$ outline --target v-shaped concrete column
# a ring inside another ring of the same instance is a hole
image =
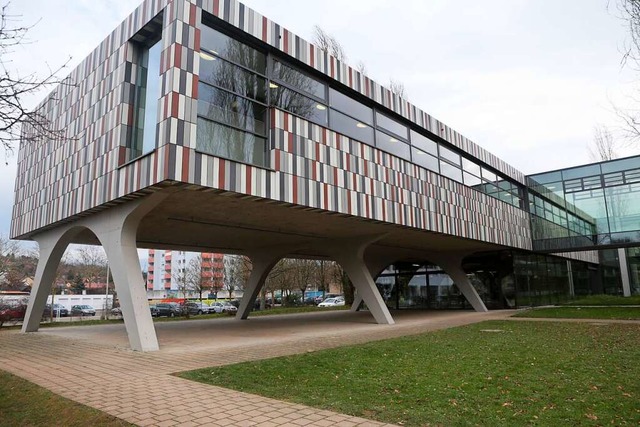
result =
[[[244,293],[236,317],[237,320],[245,320],[247,319],[257,297],[264,284],[269,273],[279,260],[297,248],[286,246],[279,246],[277,247],[267,247],[253,250],[247,256],[252,260],[252,268],[250,276],[244,288]]]
[[[28,304],[21,332],[34,332],[38,330],[48,295],[55,279],[57,269],[61,259],[67,247],[75,235],[82,231],[83,227],[65,227],[46,231],[38,234],[33,237],[39,246],[39,258]]]
[[[378,324],[395,324],[388,308],[385,303],[376,286],[370,267],[365,263],[364,256],[364,252],[367,247],[376,241],[383,237],[383,235],[367,236],[345,240],[336,241],[323,245],[330,256],[344,269],[357,291],[356,298],[361,298],[366,304]],[[355,302],[351,309],[357,308]]]
[[[140,220],[154,207],[164,199],[167,195],[163,193],[154,193],[152,195],[110,208],[86,219],[86,226],[92,230],[101,242],[107,255],[121,307],[125,325],[131,348],[140,351],[154,351],[159,349],[157,338],[147,300],[145,284],[143,278],[137,251],[136,235]]]
[[[467,300],[471,304],[475,311],[482,312],[487,312],[488,310],[476,290],[471,283],[462,267],[462,263],[463,259],[466,254],[440,252],[442,253],[430,253],[426,255],[427,259],[442,268],[450,277]]]

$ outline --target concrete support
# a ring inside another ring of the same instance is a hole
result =
[[[447,273],[467,300],[477,312],[487,312],[488,310],[462,268],[462,261],[465,254],[451,253],[431,253],[427,255],[427,259],[441,268]]]
[[[571,260],[566,260],[568,276],[569,290],[569,295],[572,297],[576,296],[575,295],[575,288],[574,284],[572,268],[572,264]]]
[[[326,250],[342,267],[349,277],[357,292],[357,298],[362,298],[378,324],[393,324],[395,323],[382,297],[378,291],[371,273],[364,260],[364,251],[369,245],[383,236],[367,236],[360,238],[331,243],[326,245]]]
[[[236,317],[237,320],[246,320],[253,307],[255,300],[260,292],[269,273],[276,263],[287,254],[292,252],[296,248],[286,247],[270,247],[257,250],[250,253],[248,255],[252,262],[252,268],[250,276],[244,288],[244,293]]]
[[[137,251],[136,237],[137,229],[141,219],[155,206],[167,196],[161,193],[155,193],[147,197],[116,206],[86,219],[86,226],[94,232],[104,247],[111,269],[122,312],[123,317],[131,348],[138,351],[154,351],[159,349],[155,330],[147,301],[145,285],[143,278]]]
[[[140,220],[154,207],[168,195],[164,193],[155,193],[144,198],[133,200],[106,210],[34,236],[40,247],[40,257],[22,331],[27,332],[37,331],[48,293],[55,278],[55,273],[65,249],[77,234],[86,229],[92,231],[104,247],[113,275],[131,348],[140,351],[153,351],[159,349],[156,335],[149,308],[137,251],[136,238],[137,230]]]
[[[626,248],[618,248],[618,255],[620,270],[622,284],[623,294],[624,297],[628,297],[631,296],[631,291],[629,270],[628,265],[626,253]]]
[[[46,302],[48,296],[55,279],[57,269],[61,259],[68,245],[76,234],[82,230],[82,228],[77,227],[65,228],[46,231],[33,237],[39,246],[39,258],[33,285],[21,331],[24,332],[34,332],[38,330]]]

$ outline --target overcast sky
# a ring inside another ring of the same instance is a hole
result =
[[[245,4],[309,41],[315,23],[336,37],[344,45],[350,64],[365,63],[370,77],[385,85],[390,78],[403,82],[411,102],[527,174],[590,162],[587,149],[595,124],[618,125],[610,104],[626,107],[639,75],[628,68],[621,68],[620,61],[627,34],[615,10],[606,6],[615,0],[429,0],[348,0],[297,1],[285,0],[246,0]],[[10,58],[9,66],[25,74],[32,72],[45,73],[48,65],[55,68],[71,56],[71,65],[77,65],[139,4],[139,0],[31,0],[10,3],[10,14],[19,15],[20,23],[35,26],[29,33],[30,43],[18,48]],[[0,234],[8,235],[16,169],[14,156],[9,166],[0,165]],[[26,101],[32,107],[47,94],[42,93]],[[639,150],[628,150],[621,154],[633,154]]]

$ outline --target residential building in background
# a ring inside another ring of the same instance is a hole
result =
[[[148,253],[147,268],[147,290],[151,291],[166,290],[166,296],[175,295],[184,287],[180,282],[190,265],[192,269],[199,266],[200,276],[200,285],[204,291],[204,295],[219,292],[223,287],[223,276],[224,272],[223,255],[215,253],[199,253],[183,251],[159,250],[150,249]],[[187,287],[189,291],[194,291],[194,287],[190,283]]]

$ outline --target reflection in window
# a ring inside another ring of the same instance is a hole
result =
[[[481,177],[485,180],[494,182],[497,181],[497,177],[496,174],[484,168],[481,168]]]
[[[409,145],[401,141],[394,136],[389,135],[378,130],[376,130],[376,147],[380,148],[380,149],[389,153],[405,159],[410,160],[410,152]]]
[[[273,71],[271,78],[282,81],[306,93],[324,100],[326,100],[325,88],[326,88],[325,84],[278,61],[274,61]]]
[[[373,110],[357,101],[333,89],[330,89],[330,104],[332,108],[342,111],[352,117],[356,118],[365,123],[370,125],[373,124]]]
[[[334,110],[331,110],[331,128],[337,132],[370,145],[374,145],[374,135],[373,128],[360,121],[354,119]]]
[[[285,88],[281,86],[272,85],[270,92],[270,100],[272,105],[292,113],[296,115],[324,126],[327,126],[327,107],[324,105],[312,99],[294,91]]]
[[[198,115],[208,119],[225,123],[235,127],[263,135],[266,135],[266,107],[258,103],[250,101],[232,93],[209,86],[202,83],[199,88]]]
[[[214,56],[209,56],[208,59],[202,59],[200,62],[200,80],[229,90],[246,97],[258,100],[262,102],[266,102],[266,79],[235,65]]]
[[[477,177],[466,172],[464,172],[463,176],[464,180],[464,184],[470,187],[480,186],[478,185],[482,183],[481,179]],[[481,188],[475,188],[477,189],[481,191],[482,191]]]
[[[440,168],[441,174],[447,177],[459,182],[463,182],[462,175],[462,171],[458,168],[452,165],[447,162],[440,160]]]
[[[200,54],[201,58],[206,60],[211,58],[213,54],[262,74],[266,74],[266,55],[260,52],[207,26],[203,25],[201,29],[201,48],[206,50]]]
[[[197,149],[206,153],[236,161],[262,166],[266,166],[266,139],[247,132],[240,131],[236,129],[200,118],[198,118]]]
[[[438,155],[437,148],[437,143],[430,139],[412,130],[410,131],[411,139],[411,144],[416,147],[423,151],[436,156]]]
[[[376,126],[401,137],[401,138],[408,139],[408,128],[400,123],[376,111]]]
[[[135,158],[154,150],[156,147],[158,105],[160,96],[160,71],[161,41],[158,41],[149,48],[138,45],[136,49],[138,54],[137,62],[139,63],[136,88],[135,108],[133,128],[133,134],[131,140],[131,158]]]
[[[640,184],[629,184],[606,189],[606,199],[611,231],[613,233],[640,230]]]
[[[425,152],[414,147],[411,148],[412,158],[412,162],[428,169],[435,172],[439,173],[439,166],[437,158]]]
[[[464,171],[474,175],[477,177],[481,177],[481,169],[479,165],[472,161],[465,158],[462,158],[462,166]]]
[[[460,165],[461,161],[460,155],[451,150],[440,145],[439,149],[440,151],[440,158],[445,159],[454,164],[458,166]]]

